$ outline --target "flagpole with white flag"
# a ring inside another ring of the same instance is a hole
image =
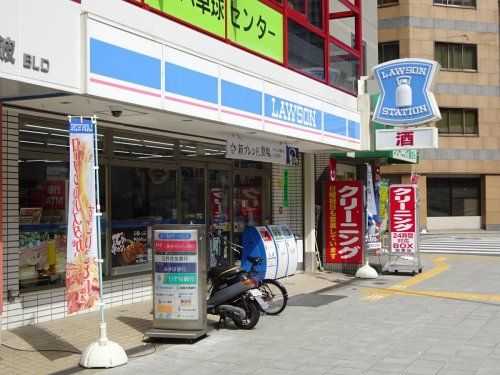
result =
[[[69,120],[70,158],[70,195],[68,225],[68,244],[67,293],[68,313],[72,313],[99,305],[100,310],[99,331],[98,341],[91,343],[83,352],[79,362],[80,366],[88,368],[107,368],[119,366],[127,363],[128,359],[124,349],[118,344],[107,339],[104,312],[103,283],[103,262],[101,246],[101,215],[99,189],[98,145],[97,128],[97,117],[68,116]]]
[[[377,211],[374,193],[372,173],[371,166],[368,164],[366,164],[367,169],[366,190],[366,213],[365,211],[366,219],[366,224],[365,247],[368,248],[369,240],[372,231],[376,231],[377,229],[376,221],[378,220],[378,211]],[[372,278],[377,278],[378,274],[374,268],[370,266],[368,258],[368,251],[365,251],[365,265],[358,269],[355,275],[356,277],[365,279]]]

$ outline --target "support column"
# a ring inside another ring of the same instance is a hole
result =
[[[317,268],[317,263],[315,253],[316,240],[315,235],[315,175],[314,171],[315,167],[314,160],[314,154],[310,153],[305,153],[303,158],[304,172],[304,250],[304,270],[307,272],[314,272]]]
[[[484,204],[483,213],[483,222],[484,220],[483,228],[487,230],[498,231],[500,230],[500,175],[484,175],[484,196],[483,200]]]
[[[2,109],[2,102],[0,102],[0,209],[0,271],[0,345],[2,342],[2,334],[1,334],[3,307],[3,187],[3,170],[2,166],[3,162],[3,147],[2,143],[3,137],[2,138],[3,129],[3,125],[2,116],[3,118]]]

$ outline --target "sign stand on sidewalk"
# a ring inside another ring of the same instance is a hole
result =
[[[93,133],[93,165],[86,171],[86,163],[77,164],[79,169],[74,171],[75,176],[78,176],[76,187],[72,197],[77,202],[70,214],[76,216],[77,223],[83,224],[83,228],[92,226],[87,222],[92,220],[92,204],[95,204],[95,217],[97,221],[97,229],[94,238],[91,237],[92,230],[90,228],[90,239],[82,240],[87,230],[78,233],[81,242],[90,242],[95,241],[95,245],[84,244],[86,250],[87,246],[97,246],[97,260],[87,258],[85,263],[90,264],[97,261],[98,267],[98,280],[100,316],[98,341],[92,343],[84,350],[79,361],[79,365],[86,368],[109,368],[119,366],[127,363],[128,359],[124,349],[118,344],[107,339],[106,326],[104,315],[103,283],[102,278],[103,273],[102,268],[103,263],[101,245],[101,217],[99,193],[99,176],[97,134],[97,117],[93,116],[89,118],[69,116],[70,142],[73,142],[72,134],[84,134],[89,135]],[[91,174],[90,168],[94,172],[95,186],[88,186],[88,190],[95,189],[95,202],[88,202],[88,196],[94,197],[92,193],[86,190],[87,186],[81,185],[88,181],[84,177]],[[90,157],[84,152],[89,152],[91,141],[82,149],[71,149],[79,158],[85,153],[85,157]],[[84,256],[84,251],[77,256]],[[70,311],[76,307],[71,306]],[[92,289],[89,285],[87,289]],[[81,207],[85,205],[90,207]]]
[[[422,272],[422,268],[419,245],[419,197],[417,185],[411,184],[406,185],[391,185],[389,189],[389,220],[390,224],[389,251],[389,260],[383,267],[383,272],[410,272],[414,274]]]
[[[170,224],[153,226],[153,328],[144,333],[147,337],[184,339],[191,342],[207,334],[206,263],[207,263],[205,234],[206,226],[201,224]]]

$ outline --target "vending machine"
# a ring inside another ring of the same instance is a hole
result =
[[[243,235],[242,265],[245,269],[250,270],[253,264],[247,259],[248,256],[255,257],[259,257],[263,258],[262,263],[255,268],[259,272],[262,279],[267,278],[272,279],[276,278],[277,268],[277,250],[271,234],[265,226],[260,226],[256,227],[249,227],[244,230]]]
[[[268,225],[267,227],[271,233],[276,246],[277,254],[277,269],[276,278],[285,277],[287,273],[288,263],[288,250],[284,235],[281,230],[279,225]]]
[[[280,228],[284,236],[285,241],[288,251],[288,264],[286,274],[288,276],[295,274],[297,270],[298,258],[298,252],[297,243],[295,237],[293,233],[289,227],[285,225],[281,225]]]

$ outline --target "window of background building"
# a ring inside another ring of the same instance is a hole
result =
[[[399,45],[399,41],[394,41],[392,42],[379,43],[378,46],[378,62],[381,63],[392,60],[401,58],[400,57]]]
[[[480,178],[435,178],[427,177],[427,211],[429,217],[464,216],[481,216],[481,182]]]
[[[458,70],[477,70],[477,45],[467,44],[451,43],[435,42],[435,60],[440,63],[443,69]]]
[[[440,134],[474,135],[478,134],[478,113],[477,109],[446,108],[440,108],[442,119],[435,124]]]
[[[396,5],[398,4],[398,0],[377,0],[377,4],[378,6],[391,5]]]
[[[475,8],[476,6],[476,1],[474,0],[434,0],[434,4],[439,5],[451,6],[466,7],[471,7]]]

